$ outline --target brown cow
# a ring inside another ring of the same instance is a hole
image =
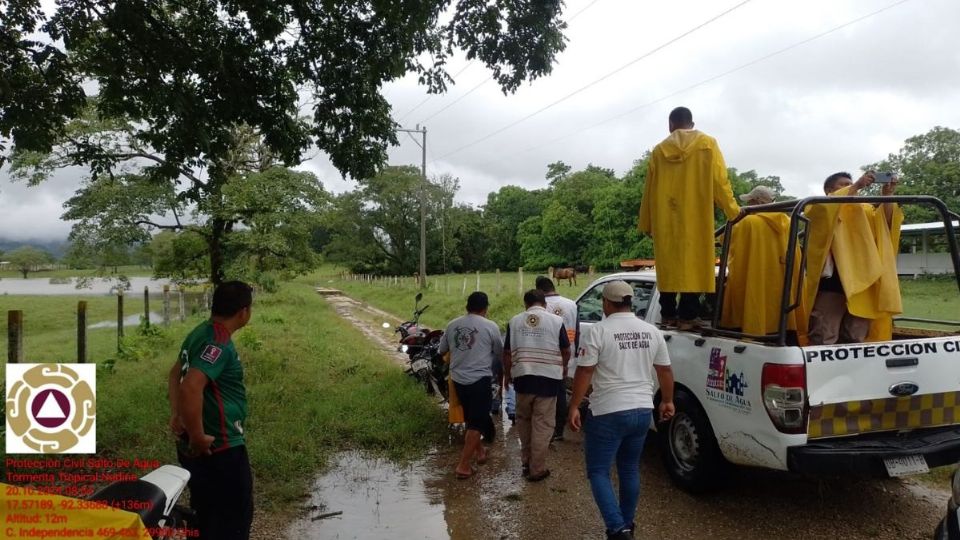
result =
[[[553,276],[554,280],[559,284],[559,280],[565,279],[568,280],[568,284],[571,286],[576,285],[576,270],[570,266],[565,268],[560,268],[554,269]]]

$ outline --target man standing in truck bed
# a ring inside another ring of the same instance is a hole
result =
[[[701,294],[715,292],[714,205],[719,206],[729,220],[735,218],[740,210],[734,198],[723,157],[715,139],[695,129],[691,111],[684,107],[678,107],[669,114],[670,135],[654,148],[650,157],[638,225],[639,231],[653,236],[662,324],[677,325],[682,331],[698,327],[699,298]],[[680,293],[679,309],[676,294]]]

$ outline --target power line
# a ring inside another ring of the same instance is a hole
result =
[[[420,123],[424,123],[438,115],[456,104],[471,94],[485,84],[493,79],[493,77],[489,76],[453,101],[433,113],[429,116],[423,119]]]
[[[423,119],[420,123],[424,123],[438,115],[456,104],[493,79],[493,76],[491,75],[454,100],[450,103],[444,106],[429,116]],[[568,23],[571,22],[594,5],[601,0],[594,0],[583,8],[578,11],[567,20]],[[427,100],[425,100],[413,109],[415,110]]]
[[[592,2],[572,15],[567,21],[568,23],[571,22],[598,2],[600,0],[593,0]]]
[[[527,115],[520,118],[484,136],[443,155],[438,159],[443,159],[489,139],[539,114],[576,95],[606,80],[627,68],[643,60],[678,41],[684,38],[743,6],[753,0],[745,0],[660,45],[638,57],[633,59],[610,72],[548,104]]]
[[[580,133],[600,126],[671,98],[737,72],[804,45],[905,3],[911,0],[900,0],[896,2],[807,38],[718,74],[702,80],[676,91],[607,118],[595,123],[541,143],[513,153],[499,156],[496,161],[501,161],[506,157],[528,152],[554,143]]]
[[[396,122],[399,123],[408,116],[430,100],[435,94],[428,93],[424,99],[397,120]],[[467,70],[475,61],[474,59],[467,63],[467,64],[451,77],[454,81],[458,76]]]

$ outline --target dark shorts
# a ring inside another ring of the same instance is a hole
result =
[[[198,457],[189,457],[178,451],[180,464],[192,474],[188,484],[190,491],[190,505],[197,516],[196,523],[187,524],[191,528],[196,527],[200,533],[200,538],[204,540],[245,540],[249,538],[253,514],[252,476],[246,446],[241,445],[206,456]]]
[[[467,428],[479,431],[486,442],[491,443],[494,439],[495,434],[494,425],[490,413],[492,405],[492,382],[491,377],[484,377],[473,383],[464,385],[454,381],[457,396],[464,410],[464,416]]]

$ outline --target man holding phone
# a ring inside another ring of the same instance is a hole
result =
[[[584,448],[587,474],[595,501],[603,518],[608,539],[632,539],[640,485],[639,463],[645,439],[651,425],[655,388],[653,376],[655,370],[661,391],[659,419],[664,422],[674,415],[673,393],[674,381],[665,340],[659,329],[635,316],[632,310],[633,287],[623,281],[611,281],[602,290],[604,320],[594,325],[582,336],[574,382],[573,394],[568,411],[568,425],[575,432],[583,426],[579,406],[592,382],[593,388],[584,434]],[[617,468],[620,498],[618,502],[609,473],[615,460]]]
[[[808,276],[820,276],[809,322],[809,341],[811,345],[826,345],[838,343],[859,343],[867,340],[872,333],[874,340],[889,339],[879,326],[871,332],[873,321],[886,321],[890,315],[900,312],[901,304],[895,264],[899,226],[903,219],[903,213],[895,203],[885,203],[878,208],[868,205],[824,205],[810,210],[811,224],[816,228],[811,237],[809,268],[818,273],[808,272]],[[824,182],[824,194],[836,196],[855,196],[874,183],[880,183],[882,196],[895,195],[898,178],[894,173],[867,171],[855,183],[848,172],[840,172],[830,175]]]

